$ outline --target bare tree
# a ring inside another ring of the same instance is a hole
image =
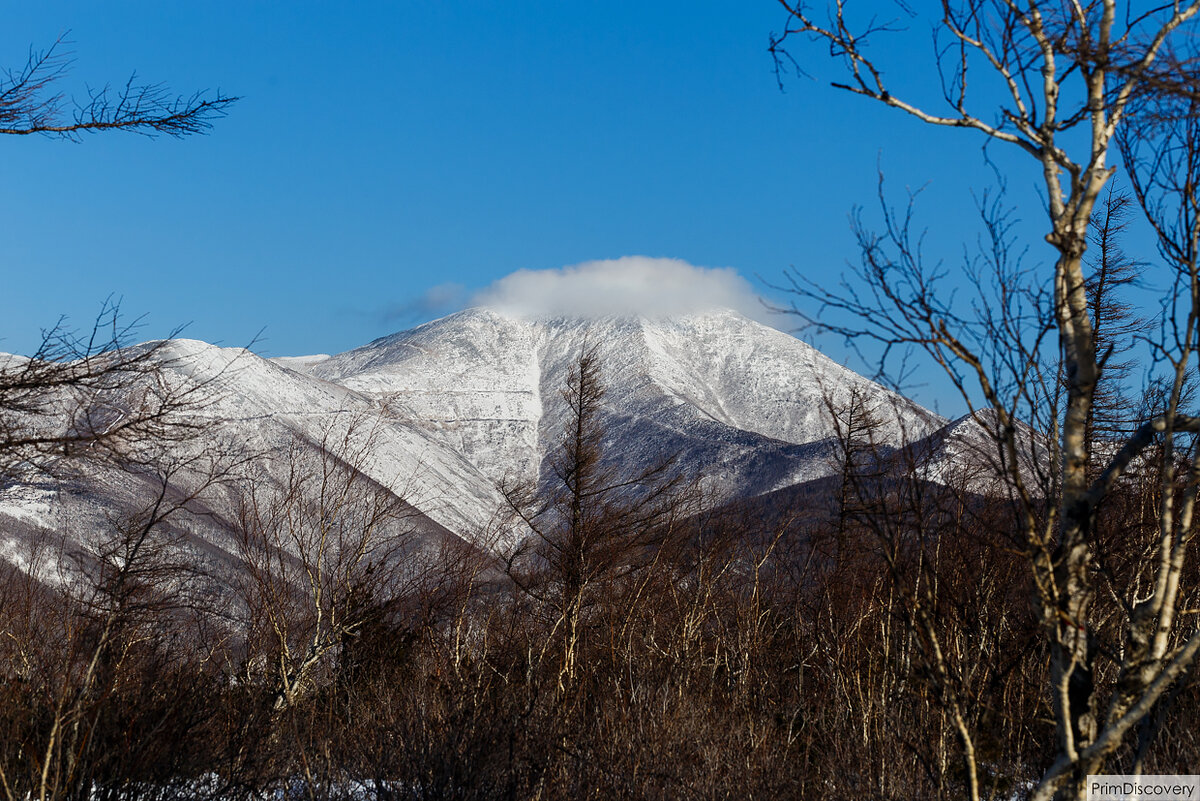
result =
[[[222,395],[225,381],[236,367],[232,364],[202,380],[185,380],[172,373],[188,359],[173,352],[170,338],[133,346],[130,341],[139,329],[139,320],[124,322],[118,306],[106,302],[91,329],[81,335],[61,321],[43,335],[39,348],[29,357],[6,355],[0,357],[0,481],[10,481],[42,474],[58,474],[80,456],[93,463],[129,464],[139,451],[161,455],[164,448],[189,441],[208,426],[199,415]]]
[[[128,348],[140,321],[123,319],[117,304],[106,301],[91,330],[81,334],[60,321],[44,333],[36,351],[28,357],[0,354],[0,480],[11,478],[15,470],[45,469],[84,447],[95,457],[105,450],[122,452],[128,459],[130,443],[190,436],[194,424],[178,411],[196,405],[198,395],[209,392],[211,385],[184,392],[163,385],[166,342]],[[119,89],[89,90],[87,100],[70,100],[58,89],[74,62],[64,33],[46,50],[31,50],[23,67],[0,72],[0,134],[22,135],[38,134],[76,140],[85,132],[124,130],[151,136],[162,134],[178,137],[203,133],[239,98],[200,92],[187,96],[173,96],[161,85],[139,83],[134,75]],[[138,385],[139,398],[125,389]]]
[[[140,83],[135,74],[119,89],[114,90],[107,85],[97,90],[90,90],[85,100],[67,100],[57,87],[68,74],[73,63],[72,55],[67,49],[69,42],[64,34],[44,50],[31,50],[23,67],[6,71],[0,79],[0,134],[21,135],[39,134],[77,140],[84,132],[123,130],[150,136],[161,134],[178,137],[205,132],[210,128],[213,120],[222,116],[238,98],[216,93],[197,92],[189,96],[174,96],[161,85]]]
[[[0,784],[7,798],[55,799],[97,797],[136,777],[169,779],[179,767],[168,744],[185,742],[211,713],[195,702],[198,683],[215,680],[215,671],[204,668],[217,644],[192,637],[189,625],[204,611],[196,600],[199,576],[179,521],[200,512],[203,499],[226,480],[239,459],[225,450],[205,429],[203,448],[188,448],[177,438],[151,446],[144,442],[128,463],[90,463],[91,471],[122,472],[133,477],[138,491],[133,506],[109,509],[109,527],[72,538],[68,532],[42,530],[17,557],[24,567],[5,578],[5,616],[0,621],[0,632],[5,646],[0,678],[2,685],[16,681],[29,711],[0,752]],[[133,721],[147,729],[142,737],[130,738],[126,727]],[[21,702],[11,697],[0,716],[9,719]]]
[[[654,559],[657,545],[677,521],[682,506],[677,491],[681,481],[670,458],[628,475],[604,462],[603,385],[599,360],[594,350],[588,348],[573,365],[562,394],[568,408],[567,422],[550,463],[553,479],[547,492],[529,484],[504,490],[512,512],[528,530],[528,537],[507,555],[508,573],[521,589],[553,611],[555,637],[545,643],[561,642],[559,691],[574,683],[580,668],[576,661],[587,629],[586,616],[605,590]]]
[[[238,546],[246,571],[241,592],[248,634],[247,679],[267,689],[268,706],[277,713],[290,707],[315,687],[322,667],[326,668],[390,593],[398,593],[403,576],[399,560],[411,542],[411,531],[405,519],[410,511],[392,490],[378,484],[362,472],[374,440],[361,420],[334,420],[329,424],[316,450],[307,442],[290,442],[281,458],[260,460],[245,481],[238,512]]]
[[[1193,663],[1200,646],[1200,627],[1180,624],[1180,579],[1192,534],[1191,493],[1175,506],[1176,468],[1165,468],[1159,513],[1160,535],[1146,554],[1154,591],[1128,608],[1118,686],[1105,697],[1096,639],[1096,525],[1101,503],[1156,438],[1185,442],[1200,425],[1180,407],[1182,382],[1195,347],[1196,292],[1194,215],[1189,210],[1190,151],[1184,131],[1194,116],[1179,111],[1196,98],[1193,38],[1200,2],[1165,4],[1141,10],[1110,0],[1072,3],[1000,0],[945,1],[941,6],[929,83],[941,89],[945,110],[934,110],[895,91],[867,43],[903,25],[868,15],[856,19],[852,3],[838,1],[824,19],[802,4],[781,0],[789,25],[771,44],[782,66],[790,57],[784,47],[799,36],[822,42],[842,64],[847,78],[833,85],[883,104],[930,125],[970,130],[1026,156],[1044,191],[1053,268],[1045,273],[1011,267],[972,278],[990,297],[979,316],[956,313],[935,269],[923,264],[908,219],[890,216],[883,236],[860,235],[864,256],[858,289],[844,293],[796,281],[795,288],[830,311],[848,312],[860,322],[825,326],[886,344],[921,348],[955,380],[967,401],[982,397],[1012,491],[1023,507],[1021,524],[1031,579],[1052,661],[1049,691],[1057,724],[1056,756],[1032,797],[1081,798],[1085,774],[1098,772]],[[1139,200],[1160,233],[1160,246],[1180,277],[1157,355],[1168,367],[1167,403],[1160,412],[1126,435],[1121,447],[1097,450],[1090,437],[1098,387],[1111,355],[1096,330],[1103,321],[1085,259],[1098,202],[1115,171],[1109,159],[1120,140]],[[1022,472],[1021,409],[1041,416],[1041,433],[1054,448],[1033,477]],[[1000,88],[1000,97],[980,90],[980,73]],[[898,17],[912,13],[898,3]]]

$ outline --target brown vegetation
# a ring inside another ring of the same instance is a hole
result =
[[[315,456],[289,450],[269,470],[240,466],[241,513],[238,543],[246,570],[231,589],[235,607],[185,590],[200,579],[174,557],[166,507],[117,528],[55,587],[29,571],[7,570],[0,581],[0,786],[6,798],[260,797],[279,792],[307,797],[448,798],[958,798],[975,782],[984,797],[1007,797],[1046,769],[1055,725],[1043,687],[1049,663],[1016,540],[1017,506],[921,479],[926,449],[884,453],[872,443],[877,416],[866,397],[830,409],[838,423],[837,476],[803,496],[704,511],[691,487],[662,468],[626,477],[603,467],[600,366],[586,353],[566,381],[572,412],[549,483],[510,491],[512,510],[534,532],[505,560],[471,547],[416,548],[402,503],[354,469],[370,450],[371,435],[346,422],[332,428]],[[1115,527],[1148,524],[1144,490],[1134,484],[1114,497],[1103,540],[1114,583],[1137,568],[1141,554]],[[1200,754],[1198,741],[1148,738],[1125,744],[1123,754],[1155,770],[1182,770]],[[1181,683],[1153,725],[1168,728],[1195,712],[1200,693]]]

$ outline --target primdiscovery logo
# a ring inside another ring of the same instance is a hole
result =
[[[1087,780],[1087,801],[1200,801],[1200,775],[1088,775]]]

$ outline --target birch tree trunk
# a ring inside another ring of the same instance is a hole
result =
[[[1194,419],[1180,413],[1183,379],[1193,354],[1200,283],[1195,268],[1194,180],[1163,181],[1163,153],[1172,153],[1162,99],[1189,98],[1194,107],[1173,119],[1194,120],[1199,85],[1190,66],[1199,2],[1168,4],[1142,13],[1113,0],[1059,4],[1036,0],[944,0],[936,27],[940,47],[930,80],[941,87],[946,108],[940,112],[893,92],[867,42],[895,28],[841,0],[820,20],[803,4],[779,0],[788,15],[788,27],[771,42],[779,66],[788,64],[790,42],[801,37],[826,43],[847,77],[833,86],[884,104],[929,125],[970,130],[1024,153],[1040,183],[1047,210],[1045,241],[1053,250],[1053,272],[1031,280],[1022,291],[1048,298],[1042,336],[1057,340],[1056,355],[1040,366],[1037,347],[1027,350],[1016,330],[1030,326],[1002,309],[971,320],[956,313],[908,238],[908,221],[889,218],[883,240],[895,246],[896,259],[883,254],[878,237],[864,244],[864,267],[858,275],[871,291],[841,293],[792,277],[792,288],[824,312],[848,313],[858,323],[816,322],[817,327],[894,346],[918,345],[952,377],[970,408],[988,410],[1009,490],[1020,502],[1032,585],[1051,658],[1049,694],[1057,728],[1056,757],[1032,797],[1082,798],[1084,775],[1099,771],[1177,677],[1190,668],[1200,640],[1200,629],[1178,630],[1179,584],[1192,525],[1195,484],[1176,501],[1177,473],[1164,466],[1153,594],[1139,602],[1127,622],[1120,680],[1107,705],[1098,686],[1093,614],[1096,514],[1103,500],[1156,437],[1171,443],[1197,430]],[[1127,436],[1121,447],[1097,469],[1090,421],[1108,353],[1098,353],[1084,258],[1097,201],[1115,173],[1109,154],[1135,130],[1130,142],[1150,150],[1142,164],[1124,159],[1131,171],[1144,168],[1138,198],[1160,235],[1160,249],[1181,254],[1173,259],[1182,316],[1169,320],[1174,339],[1157,349],[1172,383],[1164,410]],[[1057,470],[1039,481],[1022,467],[1021,411],[1038,393],[1054,410],[1044,435]],[[974,90],[979,69],[1004,88],[999,97]],[[1154,212],[1183,208],[1184,224],[1155,223]],[[996,341],[982,344],[970,331],[982,323]],[[1156,111],[1160,127],[1146,126],[1147,108]],[[1200,476],[1200,462],[1193,462],[1187,477]],[[811,322],[817,315],[796,309]]]

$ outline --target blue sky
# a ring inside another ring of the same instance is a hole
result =
[[[785,23],[775,2],[409,2],[396,3],[26,3],[7,8],[0,46],[6,66],[19,67],[30,46],[45,46],[70,29],[76,63],[65,89],[123,81],[133,72],[182,92],[216,88],[243,98],[208,136],[177,140],[118,134],[88,136],[80,143],[11,136],[0,142],[3,291],[0,350],[25,351],[59,314],[85,324],[106,296],[119,297],[127,313],[148,315],[147,338],[187,323],[186,335],[230,345],[244,344],[263,331],[256,349],[269,355],[343,351],[446,310],[421,307],[426,292],[447,283],[478,291],[510,273],[634,255],[677,258],[701,266],[733,268],[765,291],[756,276],[778,281],[787,268],[831,280],[855,254],[846,215],[855,203],[872,203],[880,160],[896,189],[927,184],[925,223],[949,232],[946,251],[956,253],[971,217],[969,188],[987,179],[978,138],[924,127],[813,79],[790,77],[781,93],[767,51],[768,35]],[[928,33],[923,29],[885,54],[898,66],[929,59]],[[822,345],[840,359],[838,342]]]

